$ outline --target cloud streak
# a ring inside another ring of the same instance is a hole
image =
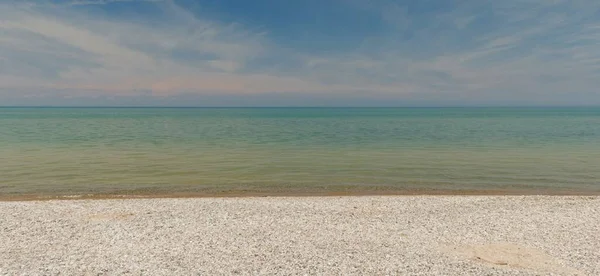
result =
[[[287,43],[270,29],[247,20],[233,21],[218,14],[190,9],[188,3],[170,1],[84,0],[46,4],[35,2],[10,2],[0,4],[0,98],[12,104],[45,103],[50,97],[53,103],[73,96],[92,103],[99,97],[141,97],[158,105],[167,98],[197,99],[200,106],[202,97],[223,97],[223,105],[237,95],[245,99],[270,97],[297,100],[305,96],[307,103],[314,103],[316,98],[326,98],[335,105],[360,105],[367,99],[391,105],[471,105],[600,104],[600,35],[599,2],[588,0],[562,1],[523,0],[497,1],[450,1],[441,9],[422,1],[397,2],[393,1],[339,1],[339,5],[345,5],[363,12],[377,15],[382,29],[328,51],[320,51]],[[128,12],[124,5],[144,7],[145,12]],[[104,6],[116,8],[119,12],[108,12]],[[307,33],[318,33],[319,29],[306,29]]]
[[[81,5],[103,5],[112,3],[125,2],[163,2],[167,0],[75,0],[67,3],[69,5],[74,5],[72,6]]]

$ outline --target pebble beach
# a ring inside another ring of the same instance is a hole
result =
[[[174,198],[81,200],[0,201],[0,275],[332,275],[600,275],[600,197],[592,196],[366,196],[344,197],[323,197]]]

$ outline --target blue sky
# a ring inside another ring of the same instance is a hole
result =
[[[143,105],[192,106],[351,106],[600,105],[600,0],[419,0],[403,1],[381,0],[305,0],[301,1],[261,0],[250,1],[230,0],[43,0],[0,0],[0,105]]]

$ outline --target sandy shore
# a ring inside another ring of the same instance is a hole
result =
[[[319,274],[494,275],[600,275],[600,197],[534,196],[365,196],[361,197],[303,197],[135,199],[0,202],[0,275],[72,275],[123,274],[146,275],[281,274]]]

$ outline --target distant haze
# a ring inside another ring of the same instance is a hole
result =
[[[0,106],[352,106],[561,106],[600,105],[600,0],[450,0],[446,1],[418,0],[329,0],[258,0],[254,1],[212,0],[5,0],[0,3]]]

